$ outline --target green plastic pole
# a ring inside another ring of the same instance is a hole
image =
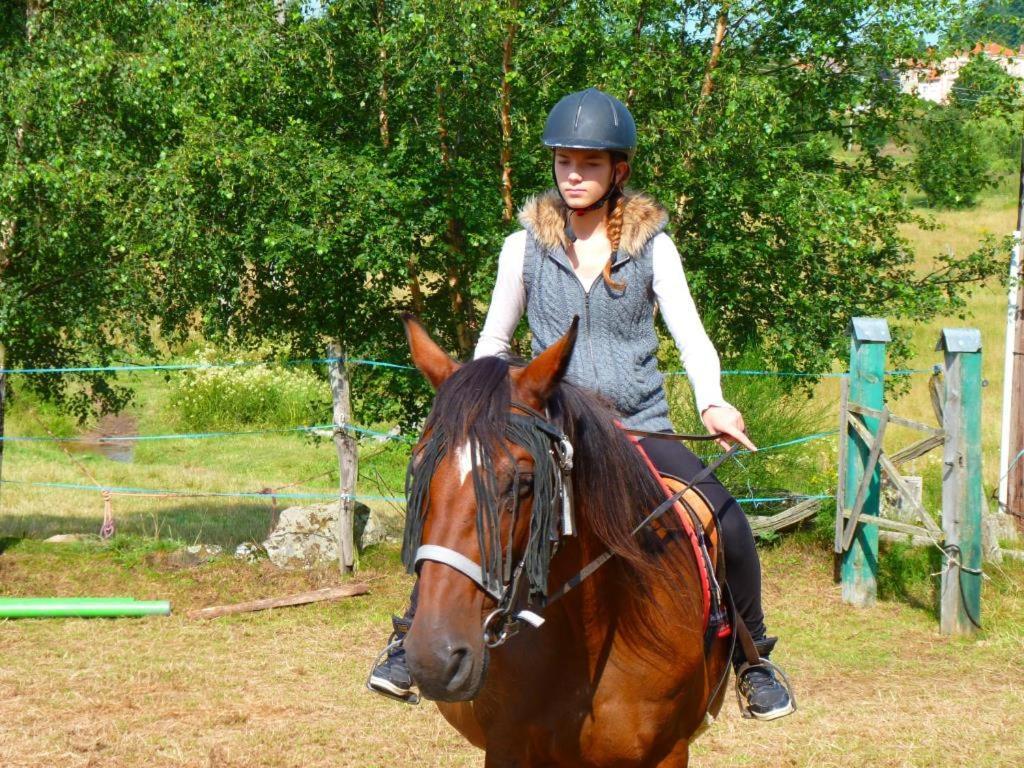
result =
[[[0,618],[98,617],[135,617],[153,615],[170,615],[170,603],[166,601],[138,601],[128,598],[0,598]]]
[[[849,385],[849,401],[879,411],[884,407],[884,375],[886,355],[886,343],[891,340],[886,320],[878,318],[854,318],[851,323],[851,343]],[[849,604],[865,607],[873,605],[877,598],[878,526],[858,524],[850,548],[842,554],[841,567],[842,598]],[[847,466],[839,471],[846,471],[844,508],[849,511],[854,505],[858,487],[868,462],[870,448],[850,429],[847,434]],[[868,488],[861,514],[877,516],[879,512],[881,469],[876,465]],[[864,424],[873,436],[878,432],[878,418],[863,417]]]
[[[972,634],[981,628],[982,515],[983,496],[981,438],[981,335],[977,329],[943,329],[938,346],[945,354],[946,401],[944,411],[945,441],[942,502],[945,548],[948,554],[944,565],[940,603],[940,629],[943,634]]]

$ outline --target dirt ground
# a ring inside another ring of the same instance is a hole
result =
[[[159,555],[11,543],[0,557],[0,592],[6,595],[128,596],[172,600],[174,615],[137,620],[0,620],[0,765],[5,767],[288,767],[483,766],[482,754],[462,741],[430,705],[407,707],[370,694],[363,687],[368,666],[387,635],[389,612],[400,609],[410,584],[388,552],[377,557],[360,577],[369,580],[372,594],[339,602],[205,621],[187,620],[185,611],[212,604],[285,594],[337,582],[336,573],[284,574],[266,565],[245,565],[227,558],[192,569],[172,570]],[[693,766],[1024,766],[1024,686],[1024,568],[1015,563],[992,569],[984,594],[984,632],[979,639],[942,639],[931,611],[903,602],[883,602],[871,609],[855,610],[842,605],[826,551],[808,543],[787,542],[763,552],[769,629],[782,636],[776,656],[794,683],[800,708],[794,715],[766,725],[743,720],[729,701],[718,724],[693,747]]]

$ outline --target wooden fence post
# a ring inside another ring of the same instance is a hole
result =
[[[940,605],[940,629],[943,634],[970,634],[980,629],[982,546],[982,512],[983,500],[981,438],[981,335],[977,329],[947,329],[942,331],[937,348],[945,353],[945,395],[944,420],[945,436],[942,496],[942,512],[946,557],[943,569]]]
[[[860,317],[851,321],[851,344],[848,398],[850,403],[881,411],[884,405],[884,375],[886,356],[886,343],[892,339],[885,319]],[[841,554],[842,600],[853,605],[866,607],[874,604],[877,596],[878,528],[869,524],[857,524],[849,548]],[[843,506],[848,511],[854,507],[864,475],[871,472],[866,488],[860,494],[863,498],[861,514],[877,516],[879,512],[881,472],[876,460],[871,462],[871,447],[847,427],[839,437],[846,439],[846,466],[838,469],[846,473]],[[863,416],[864,424],[873,436],[878,434],[880,419]]]
[[[351,422],[351,410],[350,389],[340,343],[334,341],[327,345],[327,356],[330,360],[329,371],[333,405],[333,439],[337,450],[339,467],[340,505],[335,535],[339,554],[339,567],[343,573],[350,574],[354,572],[356,564],[356,555],[354,543],[355,494],[358,471],[358,442],[349,429]]]

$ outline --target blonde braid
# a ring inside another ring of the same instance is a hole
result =
[[[626,286],[625,282],[616,282],[611,276],[611,265],[619,248],[623,224],[623,216],[627,198],[619,190],[610,199],[608,203],[608,211],[606,215],[606,234],[611,247],[611,254],[604,266],[602,275],[606,286],[616,291],[621,292],[625,290]]]

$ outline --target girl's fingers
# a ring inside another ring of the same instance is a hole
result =
[[[719,431],[724,432],[731,438],[738,442],[750,451],[756,451],[758,450],[756,446],[743,431],[732,428],[724,428]],[[720,439],[719,444],[725,442],[724,440]],[[728,444],[726,443],[725,447],[728,448]]]

